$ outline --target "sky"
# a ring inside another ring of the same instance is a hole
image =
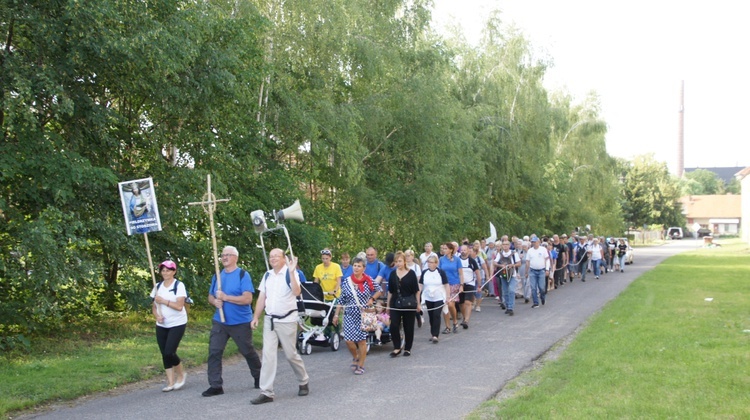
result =
[[[433,25],[440,31],[452,24],[460,23],[467,40],[476,44],[489,11],[500,9],[503,21],[520,29],[531,42],[535,53],[551,59],[554,65],[545,74],[544,86],[551,91],[567,91],[580,103],[591,90],[598,94],[602,106],[601,117],[608,123],[607,148],[609,155],[630,159],[638,155],[652,153],[675,173],[678,157],[680,86],[684,80],[684,167],[707,167],[750,166],[750,136],[747,125],[750,120],[747,104],[750,93],[750,56],[747,43],[750,39],[750,3],[739,0],[687,1],[662,0],[618,2],[586,0],[434,0]]]

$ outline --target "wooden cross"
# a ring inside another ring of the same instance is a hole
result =
[[[215,267],[217,291],[221,291],[221,279],[220,275],[218,254],[214,223],[214,213],[216,209],[216,204],[220,202],[226,202],[231,200],[229,199],[216,199],[211,190],[211,175],[207,174],[207,192],[203,197],[202,201],[188,203],[188,205],[201,205],[205,212],[209,213],[211,239],[212,237],[213,252]],[[223,308],[219,308],[220,318],[222,323],[226,322],[224,315]]]

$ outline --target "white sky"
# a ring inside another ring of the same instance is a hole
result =
[[[567,90],[579,102],[592,90],[600,95],[603,119],[608,123],[607,148],[610,155],[627,158],[653,151],[657,160],[666,162],[674,173],[677,159],[679,92],[681,80],[685,81],[685,167],[750,166],[750,135],[748,126],[750,109],[746,108],[750,90],[750,3],[740,0],[688,1],[660,0],[618,2],[587,0],[435,0],[433,18],[437,28],[460,22],[468,41],[476,43],[488,12],[495,9],[503,11],[504,21],[520,28],[531,41],[535,50],[545,52],[555,63],[545,76],[545,86],[550,90]]]

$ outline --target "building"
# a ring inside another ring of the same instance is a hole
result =
[[[714,235],[739,235],[741,226],[742,214],[741,197],[747,194],[737,195],[728,194],[726,195],[696,195],[683,197],[679,200],[682,204],[683,213],[687,221],[687,225],[693,233],[697,232],[695,227],[699,226],[703,229],[707,229]],[[748,188],[750,191],[750,184]]]
[[[741,217],[745,220],[750,220],[750,167],[746,167],[734,175],[740,181],[741,189]],[[750,226],[744,226],[741,230],[741,238],[746,242],[750,243]]]

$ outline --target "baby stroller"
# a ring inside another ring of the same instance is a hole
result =
[[[297,347],[300,354],[312,354],[312,346],[330,347],[333,352],[339,350],[340,339],[338,327],[332,325],[332,318],[336,304],[336,300],[329,302],[324,301],[322,288],[318,283],[302,283],[302,298],[305,309],[304,314],[300,312],[300,317],[298,323],[301,330],[298,335],[298,340]]]
[[[379,342],[375,332],[373,331],[367,333],[366,344],[368,354],[372,346],[381,346],[385,344],[390,343],[392,340],[389,327],[386,326],[383,330]],[[386,307],[386,301],[381,299],[377,304]],[[404,345],[402,341],[402,349]],[[403,331],[402,336],[403,338]]]

